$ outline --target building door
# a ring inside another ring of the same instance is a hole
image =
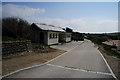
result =
[[[43,44],[44,44],[44,32],[40,32],[40,43]]]

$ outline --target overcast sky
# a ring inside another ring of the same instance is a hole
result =
[[[118,30],[118,3],[116,2],[3,2],[2,6],[2,10],[3,18],[8,17],[18,17],[22,18],[26,20],[30,23],[34,23],[32,22],[39,23],[43,23],[50,24],[62,27],[64,28],[68,26],[69,27],[73,29],[74,31],[83,32],[91,32],[95,33],[108,32],[117,32]]]

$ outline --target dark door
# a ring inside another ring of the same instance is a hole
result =
[[[43,44],[44,44],[44,32],[40,32],[40,43]]]

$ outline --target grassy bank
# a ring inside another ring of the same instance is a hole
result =
[[[101,34],[89,34],[88,37],[89,41],[90,40],[100,48],[108,55],[110,56],[114,56],[118,58],[120,58],[120,54],[116,51],[114,51],[112,50],[110,45],[103,44],[102,42],[104,42],[108,40],[105,35]]]
[[[108,40],[105,35],[100,35],[102,34],[98,35],[100,34],[91,34],[93,35],[89,34],[91,35],[87,35],[89,40],[91,40],[94,44],[98,46],[98,50],[100,51],[107,61],[111,68],[113,72],[118,79],[119,80],[120,80],[120,71],[119,67],[120,63],[120,55],[117,51],[113,51],[111,48],[111,46],[101,43],[104,42]],[[114,35],[116,34],[111,34]],[[110,33],[109,35],[111,35]]]
[[[118,58],[120,58],[120,54],[116,51],[111,50],[111,47],[108,45],[102,44],[97,46],[99,46],[99,48],[101,48],[103,52],[110,56],[114,56]]]

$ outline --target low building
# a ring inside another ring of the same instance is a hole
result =
[[[59,43],[68,42],[72,41],[71,40],[71,33],[66,32],[62,33],[64,32],[59,32]]]
[[[71,33],[66,32],[66,42],[70,42],[71,40]]]
[[[60,42],[64,42],[63,41],[67,42],[71,41],[71,34],[70,33],[66,33],[61,27],[58,27],[50,25],[35,23],[34,23],[30,26],[33,28],[37,31],[35,36],[34,37],[33,41],[39,43],[48,45],[57,44]]]

